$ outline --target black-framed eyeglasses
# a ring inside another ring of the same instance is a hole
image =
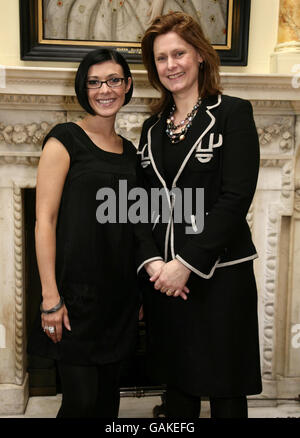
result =
[[[86,82],[86,88],[89,89],[94,89],[101,88],[102,84],[106,84],[107,86],[111,88],[115,88],[120,87],[125,79],[126,78],[120,77],[114,77],[105,81],[101,81],[97,79],[88,79]]]

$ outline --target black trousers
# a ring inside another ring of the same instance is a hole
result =
[[[120,399],[119,386],[121,363],[116,363],[98,366],[77,366],[60,363],[58,363],[58,369],[61,381],[62,389],[62,404],[56,418],[117,418],[118,416]]]
[[[173,418],[199,418],[201,407],[201,397],[194,396],[186,393],[174,387],[169,387],[168,385],[166,393],[166,417]],[[248,413],[247,400],[246,396],[240,396],[238,397],[210,397],[211,418],[248,418]]]

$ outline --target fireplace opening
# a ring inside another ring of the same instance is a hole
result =
[[[35,244],[35,201],[36,189],[23,189],[24,222],[25,272],[24,271],[25,283],[26,327],[27,336],[30,334],[35,320],[39,315],[39,308],[41,301],[41,286],[36,259]],[[136,346],[135,351],[132,357],[124,363],[121,381],[121,394],[125,396],[158,395],[164,393],[164,387],[148,380],[145,370],[145,324],[143,320],[139,324],[139,333]],[[31,396],[38,396],[55,395],[61,392],[61,385],[55,361],[50,359],[28,355],[27,360],[28,365],[27,370],[29,377],[29,392]]]
[[[25,297],[26,319],[26,330],[27,336],[30,334],[35,320],[39,315],[39,308],[41,300],[41,286],[36,259],[35,244],[35,199],[36,189],[25,189],[23,192],[24,218],[24,226],[25,268],[24,272],[25,282]],[[60,392],[60,384],[56,364],[54,360],[31,355],[27,355],[27,370],[29,377],[29,392],[30,396],[38,396],[55,395]]]

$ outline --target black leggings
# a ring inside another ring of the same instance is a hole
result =
[[[166,393],[166,417],[175,418],[199,418],[201,407],[201,399],[200,397],[187,394],[173,387],[168,387]],[[247,400],[246,396],[240,396],[238,397],[210,397],[211,418],[247,418],[248,416]]]
[[[117,418],[119,409],[120,397],[119,389],[120,371],[121,366],[120,363],[116,363],[98,366],[77,366],[58,363],[58,369],[61,381],[62,389],[62,404],[56,418]]]

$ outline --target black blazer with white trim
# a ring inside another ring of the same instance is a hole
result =
[[[191,146],[188,153],[183,161],[173,182],[171,192],[167,189],[162,162],[163,134],[170,108],[159,115],[154,115],[144,122],[138,151],[139,163],[143,176],[143,184],[150,196],[151,189],[164,189],[169,211],[169,220],[162,220],[162,211],[150,211],[149,218],[154,222],[152,234],[161,254],[165,261],[171,258],[176,258],[198,275],[209,279],[217,268],[239,263],[256,258],[257,254],[246,218],[256,187],[259,168],[259,141],[253,117],[252,107],[249,101],[224,95],[205,97],[186,137]],[[189,216],[182,210],[183,221],[178,221],[173,214],[184,205],[184,190],[188,187],[193,193],[193,210]],[[196,206],[199,193],[196,189],[203,189],[204,197],[203,226],[199,223],[199,216]],[[140,250],[138,265],[140,270],[147,261]],[[178,190],[182,193],[183,199],[177,195]],[[176,209],[180,200],[182,206]]]

